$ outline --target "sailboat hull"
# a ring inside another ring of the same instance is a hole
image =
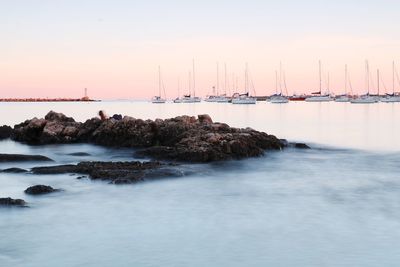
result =
[[[166,103],[166,100],[152,100],[152,103],[155,104],[161,104]]]
[[[232,104],[256,104],[257,101],[256,98],[248,97],[244,98],[233,98],[232,100]]]
[[[332,101],[332,99],[329,95],[327,96],[312,96],[305,99],[306,102],[328,102]]]
[[[273,104],[282,104],[287,103],[289,102],[288,98],[287,98],[283,96],[277,95],[279,96],[275,96],[271,97],[269,102]]]
[[[379,102],[376,97],[368,96],[363,96],[359,97],[350,101],[352,102],[350,103],[355,104],[371,104]]]
[[[349,97],[345,96],[341,96],[334,99],[336,100],[333,101],[338,102],[350,102],[351,99]]]
[[[387,97],[381,98],[381,102],[387,103],[391,103],[400,102],[400,96],[389,96],[391,97]]]

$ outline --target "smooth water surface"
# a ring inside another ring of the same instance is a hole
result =
[[[154,105],[141,102],[103,102],[95,103],[0,103],[0,124],[14,124],[34,116],[42,117],[51,109],[63,112],[81,121],[95,115],[100,108],[111,114],[119,113],[141,118],[164,118],[184,114],[194,115],[208,112],[216,121],[223,121],[235,126],[256,128],[292,140],[311,142],[313,150],[289,150],[267,153],[262,158],[191,166],[197,173],[190,176],[144,182],[139,184],[118,186],[68,175],[0,174],[0,196],[26,199],[31,208],[21,209],[0,208],[0,266],[34,267],[61,266],[216,266],[398,266],[400,259],[400,179],[399,104],[355,105],[339,103],[291,103],[287,105],[274,105],[261,102],[254,106],[237,106],[211,103]],[[74,163],[85,160],[133,160],[133,154],[130,149],[118,150],[89,145],[57,145],[34,147],[7,141],[0,141],[0,153],[43,154],[54,159],[56,164]],[[27,196],[22,191],[33,184],[47,184],[65,191],[39,197]],[[42,166],[50,163],[29,162],[16,164],[0,164],[0,168]],[[90,157],[75,157],[66,155],[73,152],[89,152]]]

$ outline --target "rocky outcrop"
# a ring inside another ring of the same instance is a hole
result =
[[[31,169],[33,174],[58,174],[71,173],[88,175],[92,180],[106,180],[116,184],[130,184],[148,179],[183,176],[185,173],[175,165],[156,162],[143,162],[135,161],[133,162],[82,162],[75,165],[65,165],[42,167],[36,167]]]
[[[0,154],[0,162],[14,162],[33,161],[51,161],[53,160],[45,156],[39,155],[32,155],[14,154]]]
[[[0,126],[0,140],[6,139],[11,137],[13,129],[9,126],[3,125],[4,126]]]
[[[66,155],[73,156],[78,156],[76,157],[82,156],[86,156],[84,157],[89,156],[90,156],[92,155],[86,152],[73,152],[75,153],[70,153]]]
[[[193,162],[206,162],[260,156],[267,150],[281,150],[288,144],[274,136],[248,128],[244,129],[233,128],[223,123],[214,122],[209,115],[200,115],[196,118],[189,116],[181,116],[170,119],[142,120],[127,116],[102,120],[98,118],[93,118],[83,123],[76,122],[72,119],[62,114],[51,111],[42,119],[35,118],[16,125],[13,130],[12,139],[32,144],[71,143],[78,142],[87,142],[105,146],[140,148],[139,154],[160,159],[166,159]]]
[[[14,207],[12,206],[21,207],[27,207],[27,203],[24,200],[20,199],[14,199],[7,197],[9,198],[0,198],[0,207]]]
[[[26,170],[21,168],[17,168],[13,167],[14,168],[9,168],[1,170],[0,172],[5,173],[25,173],[28,171]]]
[[[40,195],[47,194],[55,192],[58,192],[62,190],[58,189],[55,189],[50,186],[42,185],[36,185],[28,188],[24,191],[26,194],[33,195]]]

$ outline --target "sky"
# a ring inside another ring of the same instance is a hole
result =
[[[379,68],[381,75],[381,91],[392,91],[392,61],[394,60],[400,73],[400,34],[398,30],[400,2],[396,0],[332,1],[314,0],[248,1],[222,0],[185,1],[71,0],[0,0],[0,98],[13,97],[83,97],[84,88],[88,88],[89,97],[99,99],[129,99],[150,97],[158,92],[158,66],[160,66],[167,97],[174,98],[179,94],[188,93],[188,79],[193,59],[195,63],[196,95],[204,96],[212,92],[212,87],[217,85],[217,63],[219,67],[219,87],[221,92],[225,91],[225,63],[227,71],[227,93],[244,91],[244,70],[247,62],[254,90],[258,96],[275,93],[275,71],[280,69],[280,61],[289,93],[309,93],[319,89],[318,60],[322,62],[323,89],[327,90],[329,72],[329,90],[338,94],[344,92],[344,70],[347,63],[353,93],[365,93],[365,61],[369,60],[372,92],[377,89],[376,73]],[[400,92],[400,84],[396,83],[396,89]]]

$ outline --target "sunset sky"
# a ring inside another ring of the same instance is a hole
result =
[[[63,0],[1,0],[0,7],[1,58],[0,63],[0,97],[81,97],[86,86],[92,98],[148,98],[158,90],[157,69],[160,64],[168,98],[176,98],[179,78],[181,82],[181,93],[185,92],[193,57],[196,64],[196,95],[205,96],[216,83],[216,65],[219,61],[221,89],[224,81],[224,63],[227,63],[228,83],[232,86],[232,76],[238,77],[239,91],[243,91],[244,69],[247,61],[257,95],[272,94],[275,86],[275,72],[281,60],[285,72],[289,93],[308,93],[318,88],[318,59],[322,60],[325,77],[329,70],[331,91],[342,94],[344,85],[344,64],[348,64],[353,89],[357,93],[364,93],[364,63],[367,58],[370,63],[371,73],[376,88],[376,69],[380,68],[386,88],[392,90],[391,65],[394,59],[400,72],[400,35],[398,30],[400,23],[400,1],[390,0],[370,1],[341,0],[333,1],[310,0],[250,1],[193,1]]]

